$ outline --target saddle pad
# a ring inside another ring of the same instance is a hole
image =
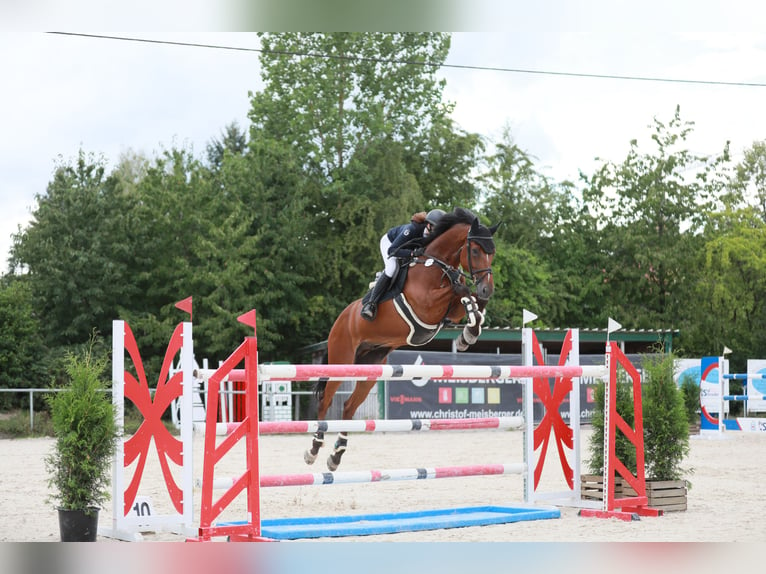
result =
[[[428,324],[421,321],[412,309],[403,293],[399,293],[394,299],[394,305],[398,313],[409,327],[409,333],[407,337],[407,344],[413,346],[420,346],[429,343],[443,327],[444,323],[435,324]]]

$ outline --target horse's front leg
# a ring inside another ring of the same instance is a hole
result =
[[[462,333],[459,336],[456,342],[456,347],[458,351],[463,351],[467,350],[469,346],[474,344],[478,339],[481,333],[484,320],[484,312],[480,310],[479,305],[474,297],[463,297],[461,301],[465,308],[467,321]]]

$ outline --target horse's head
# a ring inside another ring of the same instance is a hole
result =
[[[493,235],[499,224],[491,227],[487,227],[481,224],[478,218],[474,218],[466,238],[465,249],[461,251],[460,263],[462,268],[467,271],[476,288],[476,296],[481,308],[485,307],[494,291],[494,281],[491,267],[495,252],[495,245],[493,239]]]
[[[495,245],[492,237],[498,226],[486,227],[480,223],[478,217],[469,210],[456,207],[453,212],[445,214],[435,227],[433,233],[426,241],[427,247],[426,252],[438,257],[455,267],[462,267],[475,286],[477,299],[482,310],[494,292],[494,283],[491,266],[495,252]]]

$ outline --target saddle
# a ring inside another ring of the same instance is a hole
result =
[[[397,269],[386,290],[379,299],[379,303],[388,300],[392,299],[402,292],[406,281],[411,259],[400,259]],[[371,292],[372,287],[376,281],[370,283],[370,288],[361,300],[364,305],[368,302]]]

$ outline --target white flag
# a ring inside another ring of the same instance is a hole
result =
[[[539,317],[535,314],[525,309],[523,309],[522,318],[522,324],[525,325],[530,322],[533,321]]]
[[[609,334],[615,331],[622,329],[622,325],[610,317],[608,320],[608,325],[607,329],[608,333]]]

